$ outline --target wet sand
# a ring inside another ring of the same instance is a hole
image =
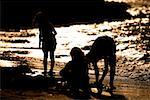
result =
[[[149,100],[150,98],[150,87],[149,82],[140,81],[130,80],[129,78],[121,77],[116,77],[115,81],[115,85],[117,88],[113,93],[113,95],[110,95],[108,92],[104,91],[102,92],[101,96],[93,95],[91,93],[91,99],[94,100],[100,99],[101,100]],[[9,100],[17,100],[15,99],[24,100],[59,100],[68,100],[73,99],[72,95],[71,97],[69,91],[67,92],[60,88],[58,88],[54,86],[53,86],[46,89],[11,89],[5,89],[0,91],[1,95],[1,99],[4,100],[8,99]],[[108,77],[107,77],[104,83],[107,84],[108,80]],[[95,88],[93,91],[95,93],[97,92]]]

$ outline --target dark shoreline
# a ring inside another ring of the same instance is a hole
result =
[[[76,24],[84,24],[99,23],[104,21],[105,20],[110,21],[115,20],[119,20],[130,19],[131,17],[131,15],[125,11],[130,7],[129,5],[125,3],[111,2],[105,2],[102,0],[87,0],[89,1],[81,0],[77,0],[70,1],[65,0],[63,1],[55,0],[55,3],[54,1],[40,0],[38,2],[34,0],[28,1],[8,0],[4,1],[2,1],[2,11],[0,31],[1,30],[9,31],[9,29],[15,29],[16,31],[20,29],[24,29],[33,28],[32,25],[32,20],[35,13],[37,11],[40,9],[42,9],[46,10],[50,17],[49,17],[52,23],[56,26],[66,26]]]

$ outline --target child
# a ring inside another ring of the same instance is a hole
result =
[[[57,45],[55,36],[57,33],[52,23],[49,23],[48,19],[48,15],[45,15],[47,14],[41,11],[39,11],[35,16],[35,18],[33,20],[34,24],[36,20],[38,22],[39,32],[40,30],[39,41],[39,49],[41,45],[42,42],[42,50],[44,54],[43,64],[44,66],[44,76],[48,75],[47,74],[47,64],[48,52],[50,52],[51,66],[51,68],[49,73],[52,77],[53,75],[53,70],[55,61],[54,58],[54,52],[56,48],[56,44]]]
[[[72,49],[70,53],[72,60],[68,62],[64,68],[60,71],[60,74],[65,81],[67,81],[68,84],[71,85],[71,89],[76,93],[80,92],[79,91],[80,88],[87,96],[89,93],[89,83],[88,70],[88,66],[85,59],[84,54],[81,50],[80,48],[76,47],[75,47],[73,48]]]

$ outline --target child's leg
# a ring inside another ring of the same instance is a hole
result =
[[[85,79],[85,83],[84,81],[83,84],[82,88],[84,92],[84,94],[88,100],[90,97],[91,89],[89,85],[89,77],[86,81]]]
[[[99,70],[97,64],[97,62],[93,62],[93,64],[95,72],[96,80],[96,85],[98,83],[99,77]]]
[[[50,55],[51,65],[50,74],[53,75],[53,70],[55,62],[54,55],[54,51],[50,51]]]
[[[108,59],[106,57],[104,60],[105,65],[104,66],[103,73],[101,79],[100,78],[99,82],[102,83],[104,79],[108,72]]]
[[[48,55],[48,51],[43,51],[44,55],[43,63],[44,67],[44,76],[46,76],[47,70],[47,61]]]
[[[111,88],[113,89],[114,87],[115,89],[114,85],[114,81],[116,66],[115,68],[116,64],[116,55],[112,56],[114,57],[111,57],[109,62],[110,68],[110,83],[109,83]]]

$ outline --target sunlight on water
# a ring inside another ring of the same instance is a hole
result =
[[[8,67],[12,67],[16,65],[11,61],[4,60],[0,60],[0,67],[5,67],[3,66]]]
[[[129,3],[142,4],[148,4],[149,6],[150,2],[149,0],[106,0],[104,1],[113,2],[111,1],[118,2],[122,2]]]
[[[85,24],[77,25],[72,25],[68,27],[57,27],[55,28],[58,34],[56,35],[57,45],[55,53],[56,56],[61,56],[56,58],[56,61],[64,62],[68,62],[71,58],[70,59],[70,54],[71,48],[76,47],[84,48],[82,47],[87,46],[93,45],[92,44],[97,37],[106,35],[114,38],[118,33],[122,33],[126,32],[122,30],[122,31],[114,32],[114,30],[118,30],[118,27],[122,27],[125,26],[125,23],[136,23],[140,21],[141,20],[141,22],[146,23],[150,20],[146,18],[141,19],[137,18],[133,20],[118,21],[112,22],[109,23],[105,21],[105,22],[99,24],[95,24],[83,25]],[[31,57],[43,59],[43,53],[41,49],[39,49],[39,30],[37,29],[31,29],[26,31],[29,33],[34,33],[35,35],[36,36],[28,37],[14,37],[9,39],[20,39],[27,40],[30,42],[28,43],[13,43],[1,42],[0,45],[1,47],[12,47],[8,49],[11,51],[14,51],[20,48],[22,51],[25,50],[29,51],[29,54],[24,55],[20,54],[16,54],[16,55],[21,56]],[[138,52],[133,54],[134,50],[127,50],[125,51],[116,53],[119,55],[131,57],[135,58],[142,55]],[[123,42],[128,41],[136,41],[138,37],[136,36],[122,37],[120,36],[114,39],[117,41]],[[126,44],[120,45],[122,44],[118,45],[117,46],[117,50],[122,50],[127,47],[130,45],[128,44],[124,45]],[[83,50],[84,54],[88,53],[89,50]],[[1,51],[1,52],[7,50],[7,48],[2,48]],[[23,33],[26,30],[23,30],[19,31]],[[16,33],[14,32],[15,33],[10,33],[12,34]],[[3,32],[0,33],[3,34]],[[7,34],[9,34],[8,32]],[[16,34],[18,34],[17,32]]]
[[[132,7],[126,11],[129,13],[133,16],[136,16],[140,14],[141,13],[146,14],[150,14],[150,6],[147,7],[144,6],[140,7]]]
[[[84,39],[86,39],[86,34],[81,34],[79,35],[78,31],[77,33],[77,29],[78,28],[74,27],[70,26],[72,27],[64,28],[56,29],[56,30],[58,33],[57,38],[56,36],[58,44],[60,46],[59,44],[64,45],[65,48],[68,49],[66,48],[71,48],[76,46],[80,46],[80,47],[84,44],[86,43]]]
[[[26,32],[27,31],[29,33],[38,33],[39,31],[39,29],[37,28],[33,29],[23,30],[21,28],[20,32]]]

